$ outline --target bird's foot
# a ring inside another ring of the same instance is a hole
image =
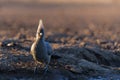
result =
[[[44,74],[43,72],[44,76],[48,70],[48,66],[47,64],[44,68]]]
[[[36,74],[37,68],[36,66],[34,69],[34,74]]]

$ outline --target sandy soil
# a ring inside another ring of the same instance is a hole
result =
[[[45,27],[46,41],[50,42],[53,48],[53,52],[54,54],[51,61],[49,68],[49,70],[45,77],[42,79],[47,80],[49,79],[54,80],[83,80],[83,78],[86,80],[89,78],[87,77],[96,76],[102,76],[104,80],[108,80],[110,75],[110,77],[114,79],[112,80],[120,79],[120,77],[119,77],[115,75],[119,75],[120,71],[119,66],[120,68],[120,22],[119,15],[120,17],[119,5],[83,5],[67,4],[69,5],[61,4],[38,4],[34,3],[34,4],[19,3],[13,4],[15,3],[3,3],[5,4],[0,4],[0,40],[0,63],[1,79],[6,80],[10,79],[15,80],[19,80],[24,79],[26,80],[41,79],[42,75],[41,73],[41,69],[39,67],[38,74],[35,76],[33,73],[34,66],[34,62],[31,55],[30,54],[30,47],[34,40],[35,35],[39,19],[43,19],[43,20]],[[10,75],[5,78],[1,76],[5,76]],[[93,79],[94,78],[90,78],[90,80]]]

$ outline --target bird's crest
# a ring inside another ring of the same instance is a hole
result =
[[[44,28],[43,22],[40,18],[38,27],[37,32],[40,32],[41,29],[45,29]]]

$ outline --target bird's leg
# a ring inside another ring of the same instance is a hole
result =
[[[48,70],[48,63],[44,68],[44,76]]]
[[[34,73],[35,75],[36,73],[36,72],[38,65],[37,61],[35,61]]]

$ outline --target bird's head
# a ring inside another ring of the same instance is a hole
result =
[[[43,39],[44,37],[44,26],[42,20],[40,20],[39,23],[36,35],[36,38]]]

